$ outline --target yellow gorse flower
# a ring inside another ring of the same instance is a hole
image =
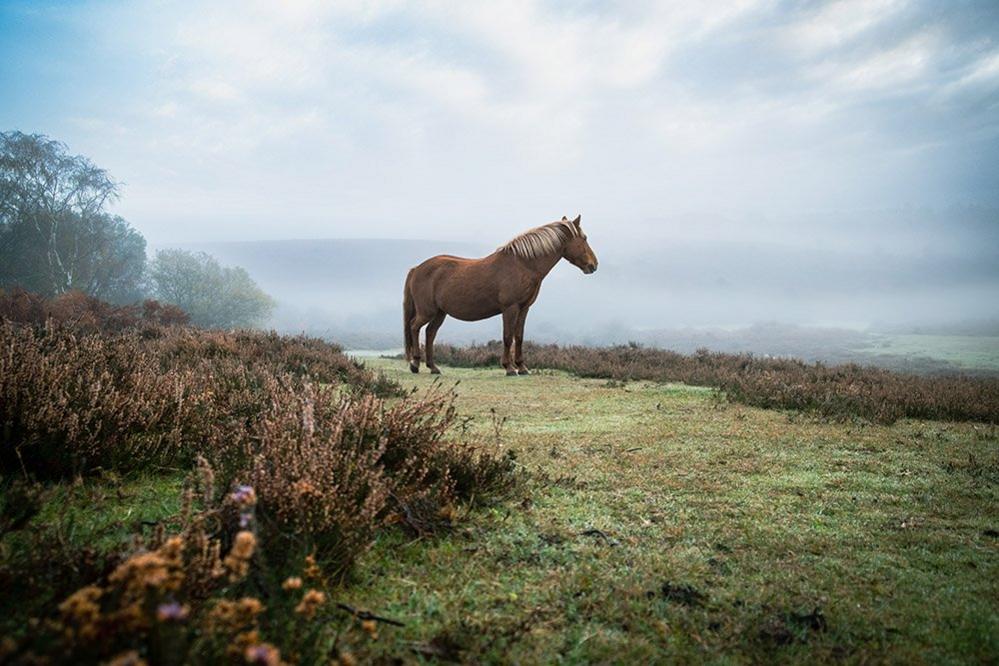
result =
[[[59,610],[65,622],[74,627],[77,635],[83,639],[92,639],[97,635],[101,612],[98,602],[103,593],[101,588],[91,585],[78,590],[59,605]]]
[[[249,564],[254,552],[256,544],[256,538],[252,532],[243,530],[237,533],[233,546],[223,563],[225,567],[230,573],[230,580],[235,581],[245,577],[249,569]]]
[[[325,593],[314,589],[309,589],[303,596],[302,600],[296,607],[295,612],[309,618],[313,618],[318,609],[325,601]]]
[[[258,599],[251,597],[245,597],[236,601],[228,600],[222,600],[218,602],[209,614],[209,623],[214,630],[225,632],[235,632],[255,625],[257,616],[264,610],[264,606]]]

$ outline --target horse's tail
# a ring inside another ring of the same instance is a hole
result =
[[[413,275],[412,269],[407,276],[404,287],[403,308],[404,335],[405,347],[405,355],[408,361],[412,358],[412,352],[414,343],[411,325],[416,315],[416,310],[411,289],[411,283]]]

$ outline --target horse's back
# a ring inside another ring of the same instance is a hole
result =
[[[452,266],[459,266],[468,265],[476,262],[480,262],[483,260],[456,256],[454,255],[442,254],[428,258],[410,270],[413,271],[423,269],[432,269],[437,267]]]
[[[437,255],[426,260],[410,270],[407,280],[407,288],[413,296],[419,310],[430,312],[442,311],[459,319],[476,320],[495,315],[499,312],[497,301],[498,285],[496,267],[490,257],[474,259],[449,255]]]
[[[452,274],[467,272],[470,268],[473,272],[477,266],[483,266],[483,259],[475,259],[444,254],[431,257],[409,270],[410,279],[432,280],[436,277],[445,277]]]

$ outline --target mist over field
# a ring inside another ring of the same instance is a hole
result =
[[[699,347],[814,356],[816,351],[788,346],[789,326],[837,328],[838,343],[863,345],[859,331],[933,331],[950,327],[952,332],[977,334],[999,331],[999,240],[994,209],[954,208],[939,212],[923,209],[803,216],[793,221],[763,221],[769,233],[753,239],[727,219],[670,220],[669,228],[684,228],[684,234],[622,237],[599,221],[583,220],[601,263],[598,273],[586,277],[568,263],[559,264],[547,280],[529,318],[532,340],[600,344],[640,341],[691,351]],[[279,302],[272,324],[281,330],[334,336],[352,347],[394,348],[401,344],[400,304],[402,283],[409,268],[433,255],[485,256],[510,235],[541,219],[490,229],[494,244],[435,240],[335,239],[223,242],[190,245],[248,269]],[[480,342],[500,337],[499,321],[470,323],[447,320],[439,335],[443,342]],[[839,225],[843,233],[822,242],[794,231],[810,224]],[[732,332],[754,326],[754,331]]]
[[[516,2],[511,4],[263,3],[5,3],[2,8],[0,124],[57,137],[120,180],[120,197],[109,204],[157,248],[205,250],[227,266],[242,266],[277,303],[268,324],[282,331],[321,334],[353,348],[398,349],[401,341],[401,289],[408,268],[437,253],[482,256],[525,229],[580,213],[601,267],[590,277],[563,263],[548,277],[527,322],[527,337],[537,341],[603,343],[633,340],[691,351],[699,346],[816,357],[873,343],[869,332],[996,334],[999,317],[999,79],[999,8],[993,1],[963,2],[951,9],[925,0],[842,0],[837,2],[599,3]],[[447,320],[439,334],[444,342],[482,341],[499,337],[499,320],[468,324]]]

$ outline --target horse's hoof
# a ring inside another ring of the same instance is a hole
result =
[[[531,374],[529,369],[525,368],[520,368],[522,369],[518,369],[517,374],[522,375],[529,375]]]
[[[439,368],[435,367],[431,367],[430,369],[430,373],[432,374],[439,375],[441,374],[441,370]]]
[[[409,367],[412,373],[419,373],[419,363],[415,364],[411,363]]]
[[[509,369],[507,370],[506,371],[506,375],[509,376],[517,376],[517,371],[513,369]]]

